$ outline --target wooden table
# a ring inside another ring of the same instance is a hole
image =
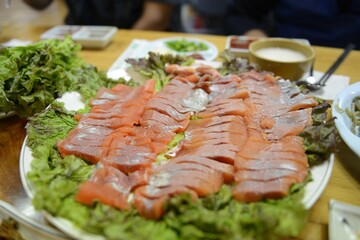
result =
[[[340,144],[339,150],[336,154],[333,172],[329,182],[324,192],[317,202],[310,211],[309,221],[300,235],[298,239],[328,239],[328,219],[329,215],[328,208],[329,200],[334,199],[356,205],[360,205],[360,159],[344,144]],[[0,120],[0,198],[17,206],[21,206],[22,201],[27,198],[21,184],[19,172],[19,160],[20,150],[26,133],[24,128],[27,121],[16,116],[13,116]],[[146,39],[151,40],[164,37],[179,36],[186,36],[186,34],[180,33],[172,33],[145,31],[139,31],[119,30],[115,36],[111,44],[103,50],[83,50],[80,54],[87,62],[96,66],[100,69],[108,69],[133,39]],[[360,51],[353,51],[335,73],[350,76],[351,84],[360,80],[360,68],[358,65],[360,61]],[[316,51],[316,58],[315,69],[324,72],[341,53],[341,49],[322,47],[314,47]],[[6,39],[14,37],[23,40],[31,40],[35,41],[39,39],[40,34],[48,28],[44,27],[18,26],[10,33],[5,37],[0,37],[0,41]],[[221,52],[224,48],[226,40],[225,36],[193,35],[191,36],[208,40],[216,45]]]

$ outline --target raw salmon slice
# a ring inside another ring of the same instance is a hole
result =
[[[210,118],[193,120],[191,121],[191,125],[188,126],[187,131],[192,131],[190,130],[205,128],[221,124],[228,123],[238,123],[244,125],[242,126],[246,126],[244,124],[243,118],[238,116],[234,116],[230,115],[231,116],[215,116]]]
[[[74,145],[64,141],[59,141],[57,145],[57,147],[62,157],[64,157],[68,155],[74,155],[85,160],[95,164],[105,155],[106,155],[107,149],[106,149],[102,146],[94,146]]]
[[[193,191],[183,186],[171,186],[163,188],[157,188],[149,186],[143,186],[136,189],[134,193],[134,201],[133,203],[140,215],[146,218],[155,220],[159,219],[164,215],[165,211],[166,203],[170,197],[183,194],[189,194],[194,200],[197,199],[197,194]]]
[[[208,118],[216,116],[235,115],[240,116],[244,116],[245,114],[248,110],[247,106],[244,104],[236,104],[238,105],[230,104],[226,104],[228,105],[219,106],[209,107],[204,111],[198,113],[197,116],[201,118]]]
[[[130,205],[128,202],[128,197],[130,193],[131,186],[126,175],[114,168],[110,167],[105,167],[96,169],[92,177],[87,181],[79,185],[79,189],[76,195],[76,200],[87,205],[92,205],[95,201],[99,201],[105,204],[124,210],[130,210]]]
[[[208,88],[208,92],[212,93],[210,94],[211,98],[216,99],[226,98],[231,99],[245,99],[249,97],[251,92],[249,91],[247,87],[241,86],[240,84],[236,83],[230,83],[226,84],[214,84],[209,86]]]
[[[265,134],[266,132],[268,140],[278,140],[286,136],[292,136],[300,134],[306,126],[312,125],[312,114],[311,116],[312,108],[302,110],[292,111],[275,118],[274,119],[275,122],[273,127],[269,129],[265,129]]]
[[[225,163],[230,164],[234,164],[236,157],[236,152],[232,150],[231,150],[233,146],[229,144],[229,145],[224,146],[220,147],[215,147],[212,145],[204,145],[200,147],[193,149],[188,149],[184,150],[184,151],[180,150],[180,154],[183,155],[191,155],[209,158],[215,160]]]
[[[155,84],[155,80],[149,80],[143,86],[136,88],[132,88],[120,85],[115,87],[111,90],[100,89],[97,96],[103,99],[107,99],[113,102],[119,100],[124,105],[129,106],[126,113],[116,112],[120,114],[113,117],[108,118],[108,113],[111,112],[112,108],[106,109],[107,113],[100,110],[104,108],[104,104],[93,107],[88,115],[82,116],[77,126],[66,139],[59,142],[58,145],[58,149],[62,156],[69,155],[74,155],[84,159],[93,163],[97,163],[100,159],[108,154],[110,145],[114,138],[112,134],[120,134],[121,137],[130,132],[129,128],[139,123],[146,101],[153,95]],[[101,114],[105,114],[105,118],[101,118],[96,114],[97,118],[90,117],[96,108],[102,112]],[[93,144],[87,143],[86,139],[96,140],[97,144]],[[94,133],[95,139],[87,135]],[[131,104],[128,102],[137,102],[136,104]],[[120,96],[114,96],[117,92]],[[122,97],[126,96],[126,102]],[[112,132],[108,130],[113,128]],[[123,117],[119,116],[123,113]],[[140,101],[142,104],[138,105]],[[112,106],[115,104],[109,104]]]
[[[233,165],[223,163],[209,158],[191,155],[182,155],[176,158],[172,159],[171,160],[171,164],[188,163],[194,163],[206,166],[213,169],[214,170],[222,173],[224,180],[226,183],[230,183],[233,181],[234,177],[234,169]]]
[[[271,199],[278,199],[288,195],[289,190],[290,186],[297,182],[293,178],[285,177],[283,178],[278,178],[273,180],[267,181],[262,181],[248,180],[239,182],[233,189],[233,197],[237,200],[241,202],[254,202],[259,201],[270,198]]]
[[[174,119],[167,115],[154,110],[148,110],[144,112],[140,121],[140,124],[145,127],[148,126],[159,125],[159,123],[163,124],[166,128],[169,128],[176,133],[184,131],[184,130],[188,125],[190,121],[189,119],[185,119],[184,121],[175,121]]]
[[[167,64],[165,67],[165,71],[168,73],[175,75],[177,75],[186,76],[191,75],[195,73],[195,69],[193,67],[187,66],[181,66],[177,64]]]
[[[161,102],[152,101],[152,102],[146,105],[145,110],[154,110],[167,115],[171,117],[175,120],[180,122],[185,120],[190,119],[191,114],[190,112],[186,113],[181,113],[176,110],[176,109],[169,105],[165,104]]]
[[[235,180],[236,182],[240,182],[249,180],[262,181],[268,181],[286,177],[293,178],[296,182],[300,182],[304,181],[307,175],[307,171],[301,171],[295,170],[283,169],[279,168],[281,169],[266,169],[258,170],[260,169],[254,170],[246,170],[238,171],[235,175]]]
[[[138,194],[135,190],[133,205],[134,203],[134,206],[137,210],[140,215],[141,216],[145,218],[150,219],[156,220],[161,218],[165,213],[165,205],[169,197],[166,195],[161,196],[160,198],[152,199],[147,198],[140,194]]]
[[[177,185],[185,186],[190,189],[196,192],[200,196],[205,196],[219,191],[223,183],[222,174],[218,172],[213,170],[208,172],[199,171],[194,169],[185,169],[187,170],[169,171],[165,170],[157,174],[152,175],[150,179],[149,184],[151,186],[160,188],[165,187]]]
[[[107,156],[101,159],[101,164],[108,165],[114,167],[118,169],[124,173],[128,174],[137,170],[149,168],[156,158],[156,154],[154,154],[149,146],[140,146],[124,145],[122,148],[110,149]]]
[[[303,166],[305,165],[298,162],[286,159],[280,159],[276,158],[270,159],[265,159],[261,160],[255,159],[248,159],[237,157],[236,161],[234,166],[237,171],[242,170],[256,170],[277,169],[285,169],[294,171],[307,172],[308,170],[307,166]]]

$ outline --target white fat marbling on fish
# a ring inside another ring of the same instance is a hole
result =
[[[198,88],[200,89],[195,89],[191,94],[191,96],[187,98],[182,101],[182,105],[190,109],[191,111],[198,112],[202,111],[206,109],[206,106],[209,102],[209,97],[207,93],[202,89]]]
[[[108,92],[103,92],[99,98],[108,99],[113,99],[111,100],[118,98],[118,96],[114,94],[112,94]]]
[[[146,192],[150,195],[157,195],[159,192],[160,191],[159,188],[152,186],[148,185],[147,187],[146,185]]]
[[[125,187],[121,185],[114,182],[111,182],[112,187],[118,191],[118,192],[126,194],[129,193],[130,190],[129,187]]]
[[[106,103],[109,102],[109,99],[96,99],[91,102],[93,106],[94,105],[101,105]]]
[[[150,185],[154,187],[164,187],[169,185],[170,183],[170,177],[171,177],[170,173],[166,172],[162,172],[152,176],[149,181],[149,185]]]
[[[128,196],[127,201],[128,203],[132,203],[134,199],[134,194],[132,193],[131,192]]]

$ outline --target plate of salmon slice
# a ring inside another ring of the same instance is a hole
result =
[[[303,201],[305,208],[310,209],[318,199],[326,187],[332,172],[334,157],[311,169],[303,146],[303,140],[299,135],[306,127],[312,124],[311,109],[318,104],[316,100],[303,94],[289,81],[275,79],[271,74],[252,70],[238,75],[221,76],[215,68],[205,65],[194,67],[184,67],[176,65],[168,65],[165,70],[175,76],[160,92],[154,92],[155,80],[148,80],[138,87],[131,87],[124,85],[117,85],[111,89],[101,88],[94,99],[90,101],[91,110],[87,113],[76,115],[77,126],[71,130],[65,139],[59,140],[55,146],[62,157],[74,155],[82,159],[89,164],[97,166],[88,180],[80,184],[75,195],[75,200],[85,205],[91,205],[95,200],[123,211],[134,209],[144,218],[156,221],[164,216],[164,206],[171,198],[186,193],[194,200],[218,193],[223,185],[231,185],[233,200],[243,203],[258,202],[267,199],[280,199],[288,195],[291,185],[306,181],[309,170],[313,178],[306,186]],[[32,199],[35,193],[34,185],[26,176],[31,171],[32,153],[25,139],[20,158],[20,167],[22,182],[27,193]],[[52,224],[76,239],[105,239],[101,236],[93,235],[76,228],[67,220],[46,214]],[[81,108],[81,99],[68,97],[64,102],[74,110]],[[174,146],[169,147],[180,134],[183,138]]]

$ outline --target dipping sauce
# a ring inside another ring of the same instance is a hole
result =
[[[259,56],[266,59],[271,60],[282,62],[293,62],[302,61],[306,60],[306,56],[300,52],[290,49],[286,48],[274,47],[268,47],[270,48],[265,48],[257,50],[256,53]]]

